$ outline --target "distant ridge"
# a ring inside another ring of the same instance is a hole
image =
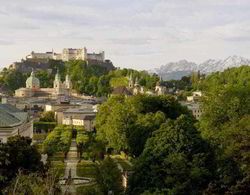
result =
[[[210,59],[200,64],[195,64],[197,63],[186,61],[188,60],[181,60],[177,62],[171,62],[156,69],[149,71],[156,73],[160,76],[161,76],[163,80],[179,79],[184,76],[190,75],[193,71],[198,71],[198,70],[202,73],[208,74],[213,72],[222,71],[228,68],[234,67],[238,67],[242,65],[250,65],[250,59],[234,55],[235,56],[230,56],[225,59],[217,59],[219,60],[214,59]]]

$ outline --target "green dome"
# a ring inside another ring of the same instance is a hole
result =
[[[32,71],[30,76],[26,81],[26,88],[40,88],[40,83],[39,79],[35,77],[34,72]]]

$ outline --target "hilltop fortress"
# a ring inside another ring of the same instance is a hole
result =
[[[115,68],[114,67],[111,61],[106,59],[105,58],[105,53],[104,51],[97,53],[88,53],[87,48],[85,47],[83,48],[64,48],[61,53],[57,53],[53,50],[48,52],[42,53],[32,51],[32,52],[19,62],[12,63],[9,67],[11,69],[15,69],[21,72],[26,73],[30,73],[32,69],[37,70],[50,70],[51,68],[51,61],[57,61],[57,63],[62,63],[73,60],[82,60],[86,61],[87,65],[97,65],[107,69],[107,70],[111,70]]]
[[[104,51],[103,51],[99,53],[88,53],[86,47],[78,49],[68,48],[64,48],[62,51],[62,53],[56,53],[52,50],[51,52],[39,53],[37,53],[33,51],[27,57],[26,55],[26,59],[45,59],[49,60],[49,59],[66,61],[75,60],[94,61],[100,62],[104,62],[105,60],[105,55]]]

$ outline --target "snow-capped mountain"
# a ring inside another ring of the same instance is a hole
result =
[[[163,81],[164,80],[178,79],[186,75],[188,75],[192,73],[192,71],[194,71],[198,68],[196,63],[190,62],[189,62],[186,60],[181,60],[177,62],[171,62],[165,65],[164,65],[154,71],[158,74],[158,75],[162,77]]]
[[[250,60],[246,58],[238,56],[229,56],[228,58],[221,60],[210,59],[200,64],[197,64],[193,62],[188,62],[187,60],[183,60],[176,62],[172,62],[162,66],[159,68],[154,70],[154,72],[161,76],[163,80],[179,79],[184,76],[189,75],[194,71],[199,71],[206,74],[213,72],[220,71],[222,71],[228,68],[233,67],[238,67],[242,65],[250,65]]]
[[[199,65],[198,68],[201,72],[205,73],[209,73],[218,71],[222,71],[228,68],[234,67],[238,67],[242,65],[250,65],[250,60],[246,58],[237,56],[229,56],[229,57],[223,60],[217,60],[211,59],[204,62]]]

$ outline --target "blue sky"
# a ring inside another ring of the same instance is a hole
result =
[[[53,49],[57,52],[61,52],[62,48],[68,47],[77,48],[86,46],[91,51],[97,51],[104,50],[106,53],[106,57],[112,60],[116,66],[123,67],[129,67],[139,69],[151,69],[167,63],[167,62],[185,59],[199,63],[210,58],[222,58],[232,55],[239,55],[245,57],[250,58],[250,0],[7,0],[0,0],[0,66],[2,67],[20,59],[32,51],[37,51],[41,52]]]

